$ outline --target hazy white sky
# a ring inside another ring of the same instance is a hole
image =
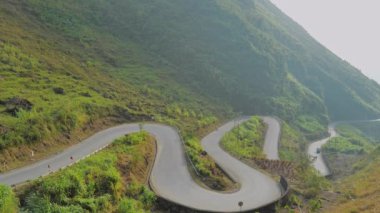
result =
[[[350,63],[362,71],[366,75],[380,83],[380,0],[270,0],[275,4],[284,12],[305,28],[317,40],[336,54]]]

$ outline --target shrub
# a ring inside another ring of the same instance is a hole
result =
[[[348,154],[359,154],[364,152],[364,148],[354,143],[356,142],[349,139],[341,137],[336,137],[338,138],[332,138],[328,143],[323,146],[323,149],[327,151],[327,152],[331,152],[335,153],[336,152]]]
[[[50,201],[48,198],[38,195],[34,193],[30,193],[26,198],[26,204],[25,209],[29,210],[30,212],[37,213],[50,213],[52,210],[52,204],[51,206]]]
[[[0,213],[13,213],[18,212],[18,201],[15,196],[11,188],[7,186],[3,185],[0,185]]]
[[[148,208],[152,207],[156,200],[156,196],[155,196],[154,192],[151,191],[147,186],[143,185],[141,188],[141,194],[139,200]]]
[[[263,157],[262,149],[264,142],[265,124],[261,121],[259,117],[252,117],[251,119],[236,127],[231,131],[224,135],[221,141],[223,148],[235,155],[242,157],[248,158],[259,157]]]
[[[144,213],[144,210],[141,209],[138,201],[137,201],[133,199],[127,198],[123,198],[125,199],[122,199],[118,207],[117,212],[118,213]]]

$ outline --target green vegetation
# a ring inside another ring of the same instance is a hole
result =
[[[355,167],[352,166],[367,155],[375,148],[377,141],[353,126],[344,124],[346,125],[340,125],[336,128],[340,136],[330,139],[322,148],[324,157],[329,167],[333,174],[333,179],[340,179],[349,176],[355,172]]]
[[[110,147],[78,163],[71,167],[58,172],[43,179],[38,180],[32,183],[30,187],[21,196],[22,210],[33,212],[110,212],[114,211],[119,212],[144,212],[149,210],[155,203],[155,195],[144,184],[149,173],[149,167],[148,162],[153,160],[153,139],[146,132],[141,132],[125,136],[116,140]]]
[[[325,145],[323,146],[323,150],[327,152],[323,154],[327,154],[336,152],[348,154],[361,154],[364,152],[364,148],[362,146],[354,144],[349,140],[345,138],[339,137],[329,140],[329,142]]]
[[[336,190],[340,192],[340,196],[323,212],[348,212],[347,209],[351,212],[376,212],[380,207],[379,199],[380,193],[380,185],[378,181],[380,177],[380,147],[376,148],[378,149],[373,150],[370,154],[360,161],[355,164],[356,173],[351,176],[344,179],[336,186]]]
[[[301,116],[296,120],[295,124],[304,134],[307,139],[310,140],[318,139],[322,138],[327,135],[326,127],[324,127],[321,123],[321,122],[314,118],[309,116]]]
[[[26,1],[15,4],[8,0],[0,3],[0,28],[5,29],[0,36],[0,162],[6,162],[6,167],[1,166],[0,170],[8,170],[30,160],[30,154],[33,150],[37,159],[52,152],[57,146],[61,149],[73,142],[75,138],[85,138],[95,128],[104,128],[117,122],[146,121],[153,120],[178,127],[185,132],[198,136],[206,129],[218,124],[221,118],[231,117],[232,113],[231,108],[192,91],[170,78],[169,68],[152,65],[158,61],[147,54],[136,54],[143,50],[136,46],[129,46],[101,30],[88,30],[94,26],[76,21],[70,10],[60,12],[51,8],[61,4],[57,2]],[[75,23],[75,27],[85,26],[86,30],[71,29],[61,33],[61,27]],[[119,57],[127,60],[116,64],[112,63]],[[137,53],[127,57],[125,51]],[[93,36],[97,39],[84,39]],[[102,50],[89,48],[95,46]],[[102,122],[108,119],[112,122]],[[53,24],[48,24],[54,19]],[[86,35],[91,31],[91,36]]]
[[[320,193],[330,187],[329,182],[325,178],[320,176],[318,172],[313,168],[311,167],[309,158],[306,153],[307,143],[308,140],[301,134],[285,122],[282,122],[281,130],[280,147],[279,149],[280,159],[293,162],[295,165],[295,175],[294,180],[290,181],[293,189],[297,192],[304,197],[308,198],[308,205],[307,205],[310,209],[314,209],[318,206]]]
[[[288,125],[283,128],[281,157],[300,163],[299,177],[301,188],[309,186],[311,191],[304,194],[314,194],[325,186],[306,165],[308,161],[305,156],[296,154],[304,149],[303,136],[296,131],[301,131],[309,140],[325,135],[328,120],[342,120],[372,118],[380,114],[380,87],[346,62],[341,60],[315,41],[298,25],[267,1],[256,0],[244,1],[216,0],[162,0],[158,1],[138,0],[58,0],[54,1],[34,0],[2,0],[0,6],[0,162],[30,161],[30,152],[37,149],[36,156],[42,155],[39,150],[47,151],[56,147],[66,146],[89,133],[88,129],[103,128],[118,122],[145,121],[153,120],[178,127],[186,137],[186,150],[203,176],[210,177],[215,183],[223,177],[215,164],[199,146],[199,138],[208,130],[234,115],[233,111],[248,114],[270,114],[280,116]],[[124,193],[128,189],[111,187],[98,196],[92,196],[89,188],[78,181],[80,188],[72,191],[81,195],[77,200],[52,190],[58,197],[38,191],[39,187],[50,187],[42,183],[36,184],[36,192],[45,196],[29,194],[22,204],[39,204],[31,208],[46,208],[54,210],[74,212],[81,208],[93,209],[102,208],[137,211],[145,206],[136,198],[124,198],[117,195],[120,191]],[[365,152],[371,151],[371,144],[350,136],[334,148],[340,150],[348,147],[348,142],[354,146],[361,146]],[[230,147],[243,156],[252,154],[260,156],[260,150],[252,147],[243,152],[239,145]],[[101,174],[119,183],[115,168]],[[75,180],[86,177],[75,173],[63,177]],[[62,190],[67,190],[68,182],[62,181]],[[105,124],[101,121],[113,118],[112,123]],[[52,186],[57,183],[47,180]]]
[[[286,177],[292,189],[292,190],[289,196],[289,200],[285,205],[284,209],[291,212],[295,212],[300,209],[309,212],[317,212],[321,207],[321,193],[330,188],[329,181],[319,175],[319,174],[315,169],[311,167],[311,163],[309,158],[306,153],[306,149],[309,141],[297,130],[283,121],[281,124],[281,134],[279,151],[280,159],[284,161],[288,161],[292,162],[294,175]]]
[[[266,126],[264,122],[258,117],[254,116],[247,121],[233,128],[233,130],[225,134],[221,140],[221,144],[224,149],[236,156],[247,158],[254,158],[256,157],[261,158],[265,158],[263,151],[264,139],[266,130]]]
[[[202,158],[202,152],[204,151],[201,146],[199,140],[195,138],[189,138],[186,142],[187,148],[186,146],[186,151],[198,172],[200,173],[200,175],[208,177],[209,176],[211,176],[211,167],[216,166],[214,165],[210,165],[208,161],[204,158]]]
[[[285,122],[281,122],[281,136],[280,140],[279,151],[280,159],[290,161],[297,161],[305,150],[306,150],[307,140],[303,137],[301,133],[297,131]]]
[[[354,68],[337,58],[312,39],[307,33],[268,2],[216,0],[195,2],[166,0],[154,2],[129,0],[59,1],[28,0],[16,3],[6,0],[0,4],[0,28],[4,29],[0,37],[0,122],[2,161],[12,162],[25,156],[35,144],[43,142],[52,146],[59,138],[68,137],[87,128],[97,121],[111,117],[123,118],[119,121],[149,120],[153,119],[179,127],[184,133],[199,136],[203,130],[233,115],[231,109],[249,114],[276,114],[305,133],[309,139],[323,135],[329,116],[334,119],[353,118],[363,118],[376,115],[380,110],[380,87],[367,79]],[[29,107],[15,106],[9,101],[15,98],[29,102]],[[23,146],[20,155],[8,148]]]
[[[39,60],[22,52],[20,49],[13,45],[0,42],[0,53],[1,57],[0,70],[0,74],[5,80],[0,85],[1,92],[0,97],[3,103],[0,107],[0,111],[4,111],[0,115],[1,120],[0,124],[4,133],[0,136],[0,150],[13,145],[32,144],[63,133],[70,134],[74,129],[82,127],[90,121],[110,112],[111,107],[110,102],[100,94],[91,89],[87,83],[82,80],[77,80],[71,75],[49,72],[47,66],[42,64]],[[21,97],[26,98],[32,105],[29,109],[17,102],[23,99]],[[65,88],[65,94],[56,94],[52,88]],[[17,103],[12,104],[12,101]]]
[[[128,0],[94,1],[60,1],[48,2],[41,0],[28,0],[18,4],[3,3],[5,21],[14,24],[32,22],[36,32],[44,31],[45,38],[59,51],[69,50],[67,55],[79,57],[79,65],[90,70],[99,70],[101,76],[105,72],[127,83],[136,94],[147,94],[150,99],[157,95],[170,103],[179,102],[189,94],[198,98],[200,93],[205,99],[216,99],[246,113],[266,113],[277,114],[286,120],[298,124],[299,118],[306,115],[311,119],[322,124],[327,124],[327,114],[335,119],[368,117],[379,113],[380,105],[379,99],[380,89],[376,83],[370,81],[357,70],[333,55],[311,38],[305,31],[274,7],[271,3],[253,0],[244,2],[223,0],[201,1],[194,2],[166,0],[157,2]],[[306,126],[306,131],[313,130],[314,126]],[[34,31],[26,26],[21,29]],[[194,99],[184,104],[193,103]],[[29,37],[21,37],[22,41]],[[15,16],[9,19],[10,14]]]
[[[306,141],[305,137],[285,122],[282,122],[281,128],[280,149],[280,161],[276,161],[266,160],[265,170],[270,173],[276,172],[276,174],[285,176],[292,190],[290,197],[290,201],[283,207],[288,210],[295,207],[309,210],[313,212],[320,208],[320,195],[322,191],[327,190],[330,186],[329,182],[323,177],[322,178],[315,169],[311,167],[309,158],[305,153]],[[256,157],[264,158],[262,151],[266,129],[266,126],[260,118],[255,116],[232,130],[223,137],[221,144],[225,149],[234,155],[245,160],[248,164],[256,167],[260,167],[260,162],[255,160]],[[291,171],[286,171],[284,175],[280,171],[283,163],[287,164],[290,160],[292,166],[286,169],[291,169]],[[276,171],[270,169],[272,164]],[[241,139],[239,140],[239,135]]]
[[[14,213],[18,212],[18,201],[15,196],[11,188],[7,186],[1,185],[0,186],[0,213]]]
[[[333,138],[327,143],[323,146],[323,150],[327,153],[336,153],[355,154],[359,154],[368,153],[374,149],[376,142],[366,136],[359,130],[351,126],[343,125],[336,128],[340,135],[340,137]]]
[[[297,179],[296,177],[295,185],[295,189],[308,199],[314,199],[318,197],[322,191],[327,190],[330,186],[330,184],[326,178],[321,176],[320,175],[315,169],[310,166],[310,163],[305,156],[303,163],[298,164]],[[304,164],[307,163],[307,165]]]
[[[379,144],[380,142],[380,131],[378,131],[380,128],[380,121],[373,121],[369,122],[362,122],[346,124],[345,126],[350,126],[356,129],[357,132],[358,130],[364,135],[369,138],[375,143]]]
[[[233,182],[229,178],[225,176],[216,164],[207,154],[202,148],[198,139],[194,137],[189,136],[185,138],[186,144],[186,151],[194,166],[197,171],[193,172],[198,172],[201,177],[203,182],[209,187],[213,189],[220,190],[232,190],[235,186]],[[189,168],[192,169],[192,165],[189,165]]]

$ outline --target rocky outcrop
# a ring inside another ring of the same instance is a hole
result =
[[[0,104],[6,106],[6,108],[5,112],[10,114],[14,116],[16,116],[19,111],[22,110],[30,111],[32,109],[33,105],[29,100],[17,97],[13,97],[5,101],[0,101]]]

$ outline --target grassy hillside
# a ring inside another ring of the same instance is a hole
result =
[[[51,18],[44,19],[37,13],[37,9],[44,10],[39,1],[1,1],[0,6],[0,117],[0,159],[2,163],[1,170],[11,169],[23,161],[30,161],[31,152],[34,152],[34,160],[43,157],[44,152],[58,149],[78,141],[91,134],[91,130],[104,128],[115,123],[153,120],[177,126],[186,133],[196,136],[202,135],[206,128],[217,124],[221,120],[232,115],[230,108],[200,94],[193,92],[172,79],[168,70],[154,65],[158,59],[148,54],[140,54],[140,48],[118,40],[109,33],[98,30],[92,25],[85,26],[94,28],[93,34],[96,38],[91,45],[85,43],[90,41],[75,36],[86,35],[87,31],[82,33],[79,29],[66,30],[59,28],[59,23],[50,24]],[[63,13],[51,13],[55,21],[67,22],[67,16],[63,17]],[[117,57],[126,61],[120,66],[114,62]],[[60,6],[59,2],[49,2],[46,7],[50,5]]]
[[[19,194],[22,210],[30,212],[135,212],[143,212],[148,211],[154,205],[156,197],[145,184],[149,173],[150,165],[153,161],[154,155],[154,140],[148,133],[142,132],[129,135],[116,140],[110,147],[88,158],[69,168],[48,177],[43,180],[38,180],[33,182]]]
[[[380,186],[379,182],[380,166],[380,148],[375,149],[368,157],[355,165],[356,170],[355,174],[343,180],[337,187],[341,194],[340,196],[329,208],[325,209],[325,212],[377,212],[380,207],[379,199],[380,195]]]
[[[107,1],[55,1],[29,0],[22,3],[23,8],[32,14],[40,22],[86,50],[87,55],[98,57],[110,66],[110,72],[153,81],[151,87],[157,82],[161,87],[163,83],[152,80],[159,76],[166,76],[165,80],[172,80],[208,97],[215,97],[230,103],[238,110],[253,113],[275,113],[289,120],[296,122],[301,115],[307,115],[321,123],[326,123],[327,115],[337,119],[370,117],[378,113],[380,106],[379,98],[380,90],[379,86],[365,77],[357,70],[335,56],[316,42],[300,27],[283,14],[267,1],[226,1],[180,1],[166,0],[157,2],[148,0],[136,1],[132,0],[124,1],[117,0]]]
[[[341,179],[342,177],[346,177],[353,174],[357,170],[352,166],[357,162],[365,157],[370,153],[376,148],[376,141],[360,130],[350,125],[340,125],[336,128],[340,136],[329,140],[329,142],[322,147],[324,156],[330,169],[332,170],[333,175],[332,179]]]
[[[379,99],[380,89],[378,85],[368,80],[356,70],[333,55],[316,42],[301,28],[266,1],[190,1],[113,0],[109,1],[93,0],[46,1],[38,0],[12,1],[5,0],[0,4],[1,14],[1,70],[2,91],[0,99],[1,119],[0,130],[4,133],[0,143],[2,147],[47,140],[85,126],[93,120],[110,116],[122,116],[129,120],[151,119],[181,125],[190,132],[194,132],[228,114],[230,106],[245,113],[276,114],[306,133],[311,138],[320,137],[326,129],[320,126],[326,124],[329,116],[333,119],[368,117],[378,113],[380,106]],[[30,103],[31,107],[15,106],[14,100]],[[21,132],[26,127],[31,127],[32,132]]]
[[[287,159],[298,160],[303,170],[309,172],[311,177],[316,177],[307,166],[308,161],[296,154],[304,145],[304,137],[312,139],[324,136],[328,120],[371,118],[380,114],[380,89],[379,85],[365,77],[359,71],[337,57],[315,41],[298,25],[283,14],[268,1],[256,0],[231,1],[227,0],[159,0],[91,0],[2,0],[0,7],[0,171],[8,170],[27,162],[35,161],[83,139],[95,131],[120,122],[147,121],[156,121],[179,127],[187,142],[187,149],[199,170],[222,188],[224,180],[217,167],[203,152],[199,145],[199,138],[222,121],[240,112],[246,114],[269,114],[278,116],[289,124],[283,129],[285,141],[282,145],[287,148],[280,154]],[[316,178],[306,184],[319,191],[321,181]]]

